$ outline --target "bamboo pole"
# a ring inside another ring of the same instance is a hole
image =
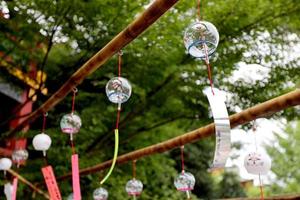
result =
[[[296,90],[254,106],[243,111],[239,113],[234,114],[229,117],[230,119],[231,128],[250,122],[258,118],[266,117],[270,116],[275,113],[285,109],[293,106],[300,105],[300,89],[296,89]],[[121,164],[130,161],[136,160],[146,156],[152,155],[158,153],[162,153],[189,143],[195,142],[202,138],[207,137],[214,134],[214,123],[212,123],[203,127],[168,140],[160,143],[156,144],[128,153],[119,156],[117,160],[117,164]],[[85,175],[100,171],[105,169],[111,166],[112,160],[110,160],[91,167],[88,167],[80,170],[80,175]],[[56,179],[60,181],[71,177],[71,173],[69,173]]]
[[[7,134],[10,136],[14,135],[18,131],[20,131],[24,127],[35,120],[39,116],[48,111],[64,99],[71,90],[82,82],[87,76],[91,74],[105,63],[110,58],[116,53],[132,41],[142,33],[157,20],[175,4],[178,0],[155,0],[146,10],[122,31],[116,36],[97,53],[85,63],[63,84],[60,89],[55,92],[46,102],[28,116],[24,120],[21,124]]]
[[[266,197],[263,199],[268,200],[299,200],[300,198],[300,194],[290,194],[288,195],[278,195],[271,197]],[[255,198],[251,197],[253,198],[236,198],[222,199],[225,200],[261,200],[261,198]]]
[[[50,199],[47,193],[46,193],[34,185],[22,176],[13,170],[11,169],[9,169],[8,172],[13,175],[13,176],[18,178],[18,180],[19,180],[30,187],[33,190],[38,193],[42,195],[47,199]]]

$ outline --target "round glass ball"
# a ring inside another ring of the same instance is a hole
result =
[[[17,163],[19,163],[23,161],[27,160],[29,155],[27,150],[25,149],[17,149],[19,150],[14,150],[12,154],[12,160]]]
[[[96,189],[95,189],[93,193],[93,199],[96,200],[107,200],[108,198],[108,191],[105,189],[101,187],[100,187]]]
[[[136,179],[131,179],[133,180],[129,180],[126,185],[125,189],[128,194],[128,195],[133,196],[138,196],[142,193],[143,187],[143,185],[141,181]]]
[[[60,126],[63,133],[72,134],[78,133],[82,124],[81,120],[79,116],[73,113],[71,113],[63,116],[60,122]]]
[[[248,173],[257,175],[261,174],[264,175],[268,173],[268,172],[271,168],[271,159],[267,154],[259,152],[251,152],[247,154],[244,160],[244,165]]]
[[[174,184],[177,190],[182,191],[190,191],[194,189],[195,182],[195,178],[192,173],[186,172],[182,172],[184,173],[180,173],[176,179],[174,180]]]
[[[205,21],[198,21],[194,23],[193,22],[190,26],[189,25],[185,31],[184,36],[184,44],[187,51],[190,55],[196,58],[206,59],[206,53],[208,57],[212,55],[215,52],[219,42],[219,34],[216,28],[212,23]]]
[[[106,85],[106,94],[109,100],[113,103],[120,104],[125,102],[129,99],[131,95],[132,89],[130,82],[126,79],[122,77],[115,77],[111,79],[110,79]]]
[[[45,151],[49,149],[51,145],[52,142],[50,136],[44,133],[39,133],[41,134],[36,135],[33,139],[32,143],[35,150],[40,151]]]

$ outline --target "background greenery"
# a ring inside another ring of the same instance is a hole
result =
[[[143,34],[124,49],[122,75],[132,82],[133,94],[129,101],[124,105],[120,125],[120,154],[156,143],[202,126],[211,121],[208,103],[202,91],[209,84],[206,69],[203,63],[188,56],[183,46],[182,38],[185,27],[196,19],[196,1],[185,1],[181,1]],[[220,32],[220,42],[217,52],[211,60],[213,67],[213,78],[216,87],[228,92],[229,96],[228,103],[229,113],[235,113],[235,107],[246,108],[292,90],[299,85],[299,58],[289,56],[290,49],[299,43],[300,23],[299,19],[300,5],[296,0],[214,0],[202,2],[201,12],[204,19],[213,23]],[[5,52],[13,58],[12,66],[16,66],[25,71],[29,71],[28,63],[32,60],[38,62],[38,68],[47,72],[46,84],[50,95],[54,92],[88,59],[108,42],[137,16],[150,2],[139,0],[70,0],[58,1],[34,0],[7,1],[10,19],[0,19],[0,50]],[[117,55],[100,69],[90,76],[78,87],[79,91],[76,100],[76,110],[82,118],[83,125],[80,132],[75,138],[76,148],[80,155],[80,167],[82,168],[102,162],[112,157],[114,140],[112,131],[115,123],[116,107],[109,102],[104,91],[106,82],[117,74]],[[233,173],[229,172],[217,177],[206,172],[212,159],[214,148],[214,137],[185,146],[187,170],[193,172],[197,179],[193,199],[212,199],[246,195],[238,182],[238,177]],[[142,159],[137,162],[137,176],[146,186],[140,199],[183,199],[185,194],[175,191],[173,180],[180,169],[179,149]],[[61,133],[59,129],[60,117],[71,110],[71,94],[66,99],[50,111],[47,123],[47,133],[52,136],[53,146],[48,152],[48,161],[54,168],[57,177],[70,171],[70,149],[67,136]],[[45,164],[40,153],[34,152],[30,142],[33,136],[39,132],[42,122],[42,117],[31,125],[31,129],[26,135],[29,141],[30,158],[26,166],[18,171],[31,182],[42,183],[43,179],[39,169]],[[105,185],[110,194],[110,199],[128,199],[124,189],[125,184],[131,177],[131,162],[117,167]],[[239,69],[239,62],[250,64],[259,64],[270,71],[264,79],[249,83],[240,79],[232,81],[233,72]],[[98,185],[99,180],[106,172],[81,177],[83,199],[91,199],[92,192]],[[290,120],[299,118],[299,109],[288,109],[272,117],[283,117]],[[30,189],[21,184],[18,190],[18,199],[32,199]],[[71,180],[58,183],[64,197],[71,192]],[[281,167],[275,164],[274,171],[283,180],[286,175],[279,173]],[[38,100],[35,107],[40,105],[48,98],[38,94]],[[282,185],[274,186],[273,194],[282,192]],[[296,192],[291,184],[289,191]],[[37,44],[42,44],[43,48],[36,48]],[[15,36],[18,40],[12,40],[10,36]],[[36,199],[43,198],[37,195]]]

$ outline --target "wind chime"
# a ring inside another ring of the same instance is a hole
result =
[[[46,151],[50,148],[52,141],[49,135],[45,134],[46,118],[48,115],[48,113],[44,113],[43,116],[43,124],[42,129],[40,134],[36,135],[33,139],[32,143],[35,150],[44,152],[43,153],[44,158],[46,155]]]
[[[134,200],[135,200],[137,196],[140,196],[143,190],[143,185],[141,181],[137,179],[136,178],[136,161],[135,159],[132,163],[133,169],[132,168],[133,174],[133,178],[127,182],[125,189],[129,196],[132,196]]]
[[[81,200],[80,182],[79,179],[79,161],[78,154],[76,154],[73,138],[73,135],[79,132],[82,124],[81,120],[79,116],[75,114],[75,98],[78,91],[77,88],[73,88],[72,105],[72,109],[71,113],[64,115],[61,120],[60,123],[61,130],[62,132],[70,135],[70,141],[72,152],[71,160],[72,166],[72,176],[73,196],[73,200]]]
[[[23,138],[15,140],[15,148],[13,152],[12,153],[12,159],[13,163],[16,163],[18,168],[19,168],[20,165],[25,163],[29,156],[29,154],[27,150],[26,149],[27,140],[26,138]]]
[[[206,90],[203,91],[206,95],[209,101],[213,116],[215,124],[216,138],[216,148],[213,163],[211,169],[219,168],[223,168],[229,155],[231,149],[230,138],[230,124],[227,109],[225,103],[225,99],[221,97],[220,91],[213,87],[213,82],[211,72],[211,67],[209,57],[213,55],[217,48],[219,41],[219,34],[216,28],[212,23],[205,21],[201,20],[200,9],[200,0],[198,0],[197,13],[198,17],[197,21],[193,23],[185,30],[184,37],[184,44],[187,51],[190,55],[198,59],[203,60],[207,68],[207,71],[210,84],[210,91]]]
[[[43,123],[41,133],[36,135],[33,139],[32,143],[35,150],[40,151],[44,152],[43,153],[44,159],[45,157],[46,166],[41,169],[42,173],[44,177],[49,194],[51,200],[61,200],[62,198],[57,183],[52,166],[48,164],[46,156],[46,151],[50,148],[52,141],[50,137],[50,136],[45,133],[46,121],[46,119],[48,115],[48,113],[44,113],[43,116]]]
[[[182,168],[181,172],[174,181],[174,184],[177,190],[183,192],[185,192],[187,196],[187,199],[190,199],[190,190],[191,192],[194,188],[195,182],[195,178],[193,174],[185,171],[184,164],[184,146],[181,146],[180,151],[181,149],[181,168]]]
[[[266,175],[269,171],[271,168],[271,158],[265,153],[261,151],[258,151],[257,143],[256,138],[256,125],[255,121],[254,121],[252,129],[254,141],[255,149],[255,151],[250,151],[250,152],[246,154],[244,161],[244,165],[248,173],[256,175],[258,175],[260,188],[260,199],[262,200],[264,199],[263,184],[261,177],[261,175]]]
[[[126,102],[130,97],[131,95],[132,89],[131,85],[128,80],[122,77],[121,78],[121,73],[122,55],[123,55],[122,51],[119,51],[118,56],[118,76],[111,79],[110,79],[106,85],[106,94],[108,98],[112,103],[117,104],[117,116],[115,128],[114,132],[115,136],[115,143],[114,154],[112,164],[106,176],[100,181],[100,185],[102,186],[107,179],[108,179],[112,172],[116,163],[117,158],[118,154],[119,140],[119,125],[121,109],[121,104]],[[108,194],[107,190],[102,187],[100,187],[95,190],[94,189],[93,196],[94,200],[105,200],[108,198]]]
[[[3,170],[4,172],[4,176],[6,175],[6,171],[10,169],[12,167],[12,163],[11,159],[4,157],[5,158],[1,158],[0,161],[0,170]]]

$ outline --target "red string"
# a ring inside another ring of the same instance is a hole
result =
[[[123,55],[122,50],[120,50],[118,54],[119,55],[118,58],[118,76],[121,77],[121,71],[122,57],[122,53]]]
[[[136,176],[136,160],[133,160],[133,164],[132,162],[133,166],[132,165],[133,168],[133,177],[135,180]]]
[[[259,175],[259,180],[260,184],[259,182],[260,186],[260,199],[263,200],[264,200],[264,195],[263,186],[260,174]]]
[[[201,21],[200,8],[200,1],[202,0],[198,0],[197,6],[197,10],[198,20]]]
[[[73,156],[76,152],[75,149],[75,146],[73,140],[70,140],[70,143]]]
[[[184,146],[181,146],[181,163],[182,169],[182,173],[184,173]]]
[[[206,63],[207,67],[208,78],[209,78],[211,90],[213,95],[214,95],[213,84],[213,82],[211,72],[211,67],[209,63]]]
[[[46,124],[46,121],[47,113],[44,113],[43,116],[43,121],[42,130],[42,134],[45,130]]]
[[[211,69],[210,62],[209,64],[209,59],[207,47],[205,43],[204,42],[203,47],[205,51],[205,63],[207,67],[208,78],[209,78],[211,90],[213,95],[214,95],[213,84]]]
[[[73,89],[72,103],[72,113],[74,113],[75,109],[75,101],[76,91],[77,90]]]

